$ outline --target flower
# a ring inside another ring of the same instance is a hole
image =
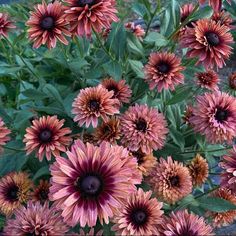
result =
[[[36,119],[32,121],[32,126],[27,128],[24,140],[22,141],[26,143],[27,156],[34,151],[36,152],[36,156],[42,161],[45,154],[47,159],[47,160],[51,160],[51,155],[56,157],[60,155],[60,152],[65,152],[67,147],[70,143],[72,139],[66,135],[71,133],[71,130],[68,128],[61,128],[64,124],[64,119],[62,120],[57,119],[57,116],[43,116],[42,118]]]
[[[145,34],[145,30],[143,29],[141,25],[135,25],[135,23],[133,22],[129,22],[125,24],[125,28],[130,31],[137,37],[141,39],[142,39],[142,38]]]
[[[200,133],[206,136],[207,140],[211,143],[221,143],[225,141],[231,143],[233,139],[236,135],[236,99],[232,96],[223,92],[216,92],[214,93],[206,93],[202,96],[197,96],[197,103],[193,110],[193,115],[190,119],[190,121],[193,125],[195,131]]]
[[[164,145],[164,144],[168,130],[166,127],[167,123],[162,113],[159,113],[157,109],[153,108],[150,108],[146,105],[141,105],[135,104],[135,106],[129,107],[129,109],[122,115],[121,120],[121,131],[123,135],[122,142],[127,147],[132,151],[138,151],[140,148],[142,152],[146,153],[150,153],[154,148],[154,150],[161,149]]]
[[[187,167],[188,167],[190,174],[192,178],[193,185],[196,186],[200,186],[207,180],[208,174],[208,169],[209,169],[207,161],[199,154],[196,155],[196,156]]]
[[[79,234],[75,234],[75,236],[99,236],[103,236],[103,230],[99,230],[96,234],[94,228],[91,228],[87,234],[83,229],[80,229]],[[71,235],[69,236],[74,236],[74,235],[69,234]]]
[[[117,11],[115,7],[115,0],[64,0],[68,4],[66,12],[65,10],[67,20],[70,24],[72,34],[80,36],[85,36],[90,38],[93,30],[98,33],[101,33],[104,28],[109,30],[112,22],[118,22],[119,19],[116,15]]]
[[[34,203],[29,201],[26,207],[23,206],[15,211],[15,219],[8,219],[4,228],[4,235],[46,235],[51,236],[60,235],[64,235],[69,229],[63,221],[61,216],[59,212],[56,212],[56,209],[53,207],[49,208],[49,203],[47,202],[42,205],[38,202]]]
[[[3,147],[6,143],[6,142],[10,140],[10,137],[8,136],[11,132],[5,125],[5,124],[1,117],[0,118],[0,155],[3,151],[2,145]]]
[[[127,200],[123,203],[122,208],[120,208],[118,213],[115,215],[114,220],[115,224],[111,229],[120,235],[159,235],[158,226],[161,222],[161,218],[164,212],[161,209],[163,205],[160,201],[159,203],[156,198],[151,198],[152,191],[144,192],[140,187],[137,192],[130,194],[132,195],[127,196]]]
[[[166,236],[177,236],[188,235],[195,236],[193,235],[205,236],[214,235],[212,227],[206,223],[204,218],[199,216],[192,213],[188,213],[188,211],[186,210],[181,210],[183,211],[171,212],[170,217],[165,217],[160,227],[161,235]]]
[[[229,77],[229,85],[231,89],[236,90],[236,72],[232,73]]]
[[[222,158],[222,160],[219,164],[219,165],[223,170],[220,177],[220,184],[222,188],[224,188],[228,189],[232,191],[232,193],[236,193],[236,152],[235,150],[231,150],[228,155],[224,155]]]
[[[219,12],[221,10],[222,6],[222,0],[210,0],[208,1],[210,6],[212,7],[215,12]],[[200,5],[201,4],[203,4],[207,1],[205,0],[199,0]],[[230,5],[231,1],[231,0],[227,0],[227,1]]]
[[[68,43],[64,35],[69,36],[71,35],[67,28],[67,23],[65,19],[64,9],[66,8],[59,2],[55,1],[47,5],[45,1],[41,2],[43,3],[35,6],[35,11],[30,13],[31,15],[29,19],[25,25],[29,26],[28,32],[30,40],[34,42],[33,47],[38,49],[42,44],[46,44],[49,49],[55,48],[58,39],[63,44],[67,45]]]
[[[35,201],[40,201],[38,202],[43,203],[49,200],[49,196],[48,198],[50,183],[49,185],[48,181],[44,180],[40,180],[39,184],[38,186],[34,188],[34,190],[32,194],[32,200]]]
[[[18,208],[24,203],[28,200],[30,192],[29,192],[32,186],[32,183],[27,174],[23,172],[15,173],[17,172],[12,172],[0,178],[0,210],[3,214],[8,216],[11,215],[14,210]]]
[[[13,23],[9,18],[8,14],[4,13],[0,13],[0,36],[2,36],[7,37],[8,31],[10,31],[12,29],[16,28],[16,27]]]
[[[222,25],[224,25],[230,28],[231,28],[231,24],[233,23],[233,19],[231,18],[230,14],[224,11],[219,11],[221,12],[214,12],[214,13],[211,17],[211,19],[217,23],[219,22]]]
[[[218,212],[207,212],[207,215],[211,217],[213,220],[213,226],[215,227],[219,227],[226,226],[233,223],[236,216],[236,210],[228,210],[230,211]],[[212,197],[215,197],[220,198],[226,200],[235,205],[236,205],[236,199],[235,195],[231,193],[231,190],[220,188],[212,193]]]
[[[111,143],[115,143],[116,141],[116,140],[120,139],[121,134],[120,129],[120,122],[118,118],[115,117],[110,119],[106,122],[103,122],[100,126],[96,128],[95,133],[94,135],[96,140],[100,143],[103,141],[107,141]]]
[[[191,58],[194,57],[198,57],[198,61],[197,64],[202,64],[206,69],[211,68],[215,66],[218,68],[222,68],[225,64],[225,60],[230,58],[229,57],[232,52],[232,47],[229,45],[233,43],[233,38],[227,26],[223,25],[212,20],[206,19],[202,19],[197,21],[194,28],[188,28],[185,35],[183,35],[182,40],[182,45],[188,48],[187,56]]]
[[[113,115],[120,112],[119,111],[117,107],[118,107],[120,103],[118,99],[114,98],[113,97],[114,93],[113,91],[109,91],[102,86],[103,85],[99,85],[96,87],[90,87],[83,89],[81,89],[79,94],[78,95],[74,100],[72,107],[73,107],[72,112],[75,115],[74,120],[76,122],[82,127],[84,123],[88,128],[91,123],[93,127],[97,127],[98,123],[98,118],[101,117],[104,121],[108,121],[108,115]]]
[[[176,85],[183,83],[184,83],[184,76],[181,72],[185,69],[184,68],[181,64],[181,60],[176,55],[172,53],[163,52],[161,53],[155,52],[150,54],[149,60],[147,64],[146,64],[144,68],[145,76],[145,80],[149,85],[150,89],[153,90],[156,86],[159,93],[160,92],[164,89],[168,90],[166,89],[174,90]]]
[[[153,168],[154,168],[157,162],[157,159],[154,157],[152,151],[150,154],[146,154],[144,153],[140,150],[136,151],[131,152],[131,155],[137,159],[139,170],[146,176],[148,176]]]
[[[183,166],[183,164],[173,160],[170,156],[166,159],[160,158],[159,162],[152,171],[149,176],[148,181],[153,188],[153,190],[157,195],[159,197],[164,201],[168,203],[173,204],[181,199],[191,193],[192,189],[192,180],[188,168]]]
[[[215,91],[219,89],[217,84],[220,82],[219,77],[217,73],[212,70],[208,70],[205,72],[201,72],[196,74],[197,79],[197,83],[201,88],[205,88],[210,90]]]
[[[81,140],[76,140],[74,144],[72,145],[71,150],[66,152],[68,159],[60,157],[59,156],[50,168],[52,177],[51,179],[50,196],[50,200],[55,201],[56,208],[63,210],[62,215],[66,223],[71,226],[75,226],[78,222],[82,228],[87,224],[91,227],[95,226],[98,218],[103,225],[103,219],[107,225],[109,222],[109,217],[113,217],[114,213],[121,205],[123,200],[132,192],[136,190],[135,184],[141,184],[141,177],[137,168],[137,163],[135,159],[129,157],[128,151],[122,147],[112,146],[108,143],[104,142],[98,147],[88,143],[84,144]],[[135,176],[139,175],[139,179]]]
[[[185,124],[190,124],[190,117],[192,117],[193,113],[193,107],[189,105],[187,106],[186,107],[184,113],[183,120]]]
[[[118,99],[121,104],[124,103],[129,103],[132,92],[132,91],[128,85],[127,85],[125,80],[116,81],[111,78],[107,78],[102,81],[102,86],[108,90],[108,91],[112,91],[114,92],[113,97],[114,98]]]
[[[96,138],[95,137],[94,133],[84,132],[82,135],[82,140],[86,145],[87,142],[93,144],[93,145],[97,145],[98,143]]]

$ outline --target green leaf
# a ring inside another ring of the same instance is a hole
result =
[[[178,103],[179,103],[185,100],[189,97],[190,97],[192,89],[193,88],[185,88],[177,90],[176,90],[173,96],[170,100],[167,101],[167,105],[172,105]]]
[[[177,129],[172,126],[170,126],[169,129],[169,133],[175,144],[177,144],[181,149],[181,151],[184,151],[185,144],[185,140],[183,134],[177,130]]]
[[[213,12],[212,8],[209,6],[204,6],[206,7],[199,8],[199,10],[194,13],[190,19],[190,21],[197,21],[199,19],[208,18],[212,16]]]
[[[127,39],[127,43],[128,47],[129,48],[131,52],[135,53],[135,54],[143,56],[144,55],[144,51],[142,45],[138,39],[137,37],[131,37]]]
[[[159,47],[166,46],[168,44],[168,40],[161,34],[156,32],[150,32],[144,40],[144,42],[149,43],[155,43],[155,46]]]
[[[33,182],[34,181],[39,178],[46,175],[50,175],[49,166],[44,166],[40,168],[35,174],[33,178]]]
[[[121,78],[122,74],[122,69],[120,64],[116,61],[111,61],[111,62],[104,64],[103,67],[106,73],[108,74],[117,80],[119,80]]]
[[[148,14],[148,11],[146,7],[142,4],[135,2],[132,7],[132,9],[135,13],[143,18],[145,14]]]
[[[26,110],[21,110],[23,111],[18,111],[14,121],[15,127],[18,129],[23,129],[28,125],[26,124],[30,121],[28,120],[34,116],[35,115],[31,112]]]
[[[144,78],[143,65],[140,61],[134,60],[128,60],[130,65],[132,69],[136,74],[139,78]]]
[[[224,199],[216,197],[212,197],[206,196],[208,197],[203,197],[198,199],[199,205],[201,207],[208,210],[216,212],[225,212],[231,210],[236,210],[236,205]]]
[[[27,97],[34,100],[41,100],[48,97],[48,95],[35,89],[28,89],[24,91],[23,90],[22,94]]]

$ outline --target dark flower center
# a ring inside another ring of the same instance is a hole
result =
[[[217,110],[215,114],[215,118],[218,122],[222,123],[220,122],[226,121],[229,115],[229,112],[228,111],[221,108],[217,108]]]
[[[160,62],[156,67],[158,71],[165,74],[169,72],[170,68],[170,65],[168,63],[164,62]]]
[[[179,185],[179,176],[172,176],[172,178],[171,176],[169,180],[172,187],[178,187]]]
[[[212,46],[216,46],[219,45],[220,41],[220,39],[218,35],[216,33],[212,32],[208,32],[207,34],[206,32],[206,36],[205,34],[208,43]]]
[[[136,151],[138,152],[132,152],[132,155],[137,159],[138,165],[141,165],[144,161],[144,154],[140,151]]]
[[[113,97],[116,97],[117,93],[118,95],[119,89],[118,90],[117,86],[114,85],[110,85],[106,87],[108,91],[113,91],[114,93]]]
[[[90,100],[88,105],[91,111],[94,112],[99,111],[100,106],[100,102],[97,100]]]
[[[133,223],[137,226],[141,226],[145,224],[147,221],[148,217],[146,211],[143,209],[138,209],[134,210],[131,214],[131,219]]]
[[[102,181],[99,176],[93,175],[88,175],[84,177],[82,177],[78,184],[81,192],[85,197],[97,197],[100,193],[102,190]]]
[[[8,200],[13,201],[13,202],[18,200],[18,197],[19,187],[14,185],[12,186],[7,190],[7,195],[6,193]]]
[[[147,129],[147,123],[143,118],[139,118],[136,122],[136,129],[139,131],[145,132]]]
[[[49,16],[45,17],[41,20],[40,25],[42,29],[46,30],[50,30],[54,28],[54,22],[55,24],[53,17]]]
[[[30,233],[32,232],[29,232],[23,235],[28,236],[37,236],[35,232],[34,230],[34,232]]]
[[[48,191],[46,190],[41,190],[39,194],[40,201],[41,200],[47,200],[48,198]]]
[[[51,141],[52,137],[52,133],[49,129],[45,129],[41,131],[39,135],[39,138],[41,142],[46,143]]]
[[[87,5],[91,6],[97,3],[99,1],[97,0],[78,0],[77,3],[77,4],[79,7],[83,7]]]

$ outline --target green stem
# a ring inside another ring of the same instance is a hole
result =
[[[221,151],[232,149],[232,147],[228,147],[224,148],[211,150],[199,150],[189,151],[177,153],[180,154],[184,154],[199,153],[203,153],[208,152],[209,153]]]
[[[19,56],[22,61],[29,71],[40,81],[40,79],[38,75],[30,68],[24,59],[21,55],[21,54],[16,51],[14,46],[7,37],[4,37],[7,42],[12,49],[15,54]]]
[[[220,186],[215,186],[217,187],[214,187],[208,191],[204,193],[200,194],[195,197],[195,199],[197,199],[209,194],[210,193],[218,189]]]
[[[26,150],[22,149],[18,149],[10,147],[9,147],[5,145],[5,146],[2,147],[5,149],[6,149],[18,152],[23,152]]]

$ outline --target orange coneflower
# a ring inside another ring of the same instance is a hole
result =
[[[56,1],[47,5],[45,1],[41,2],[43,3],[35,6],[35,11],[30,13],[32,14],[26,24],[30,28],[28,29],[29,39],[34,42],[33,47],[38,48],[43,44],[46,44],[49,49],[56,47],[57,40],[67,45],[68,43],[64,35],[69,36],[71,35],[67,28],[67,23],[65,19],[65,15],[64,12],[65,8],[60,2]]]
[[[4,13],[0,13],[0,36],[8,37],[7,36],[8,32],[12,29],[16,28],[16,27],[13,23],[9,18],[8,14]]]
[[[61,152],[66,152],[66,146],[68,146],[72,140],[70,136],[66,136],[72,132],[69,128],[62,128],[64,124],[64,120],[57,119],[57,116],[43,116],[42,118],[36,119],[32,121],[32,126],[27,128],[24,140],[23,140],[26,144],[27,155],[35,151],[36,155],[41,162],[45,154],[47,159],[47,160],[51,160],[51,154],[55,157],[59,156]]]
[[[10,140],[10,137],[8,136],[11,132],[5,125],[5,124],[1,117],[0,118],[0,155],[3,151],[3,147],[6,143],[6,142]]]
[[[15,173],[17,172],[12,172],[0,178],[0,212],[1,212],[6,215],[11,215],[15,209],[19,208],[19,207],[29,199],[30,191],[30,190],[32,186],[32,182],[29,178],[27,174],[23,172]]]
[[[123,204],[119,211],[115,216],[113,220],[115,224],[111,229],[116,232],[117,235],[135,235],[139,236],[146,235],[159,235],[159,225],[162,220],[162,216],[164,212],[161,209],[163,204],[160,202],[158,202],[156,198],[151,198],[152,191],[144,192],[140,187],[136,192],[127,197],[127,200]]]
[[[181,72],[185,69],[184,68],[181,64],[181,60],[175,54],[171,53],[164,52],[158,53],[160,52],[155,52],[150,54],[149,60],[145,67],[144,68],[145,76],[145,80],[149,85],[150,89],[152,90],[156,87],[158,91],[159,92],[160,92],[164,89],[168,90],[166,89],[174,90],[176,85],[183,83],[184,83],[184,76]]]
[[[209,90],[215,91],[219,89],[218,87],[219,79],[219,75],[215,72],[212,70],[208,70],[205,72],[201,72],[196,74],[197,82],[197,83],[201,88],[205,88]]]

